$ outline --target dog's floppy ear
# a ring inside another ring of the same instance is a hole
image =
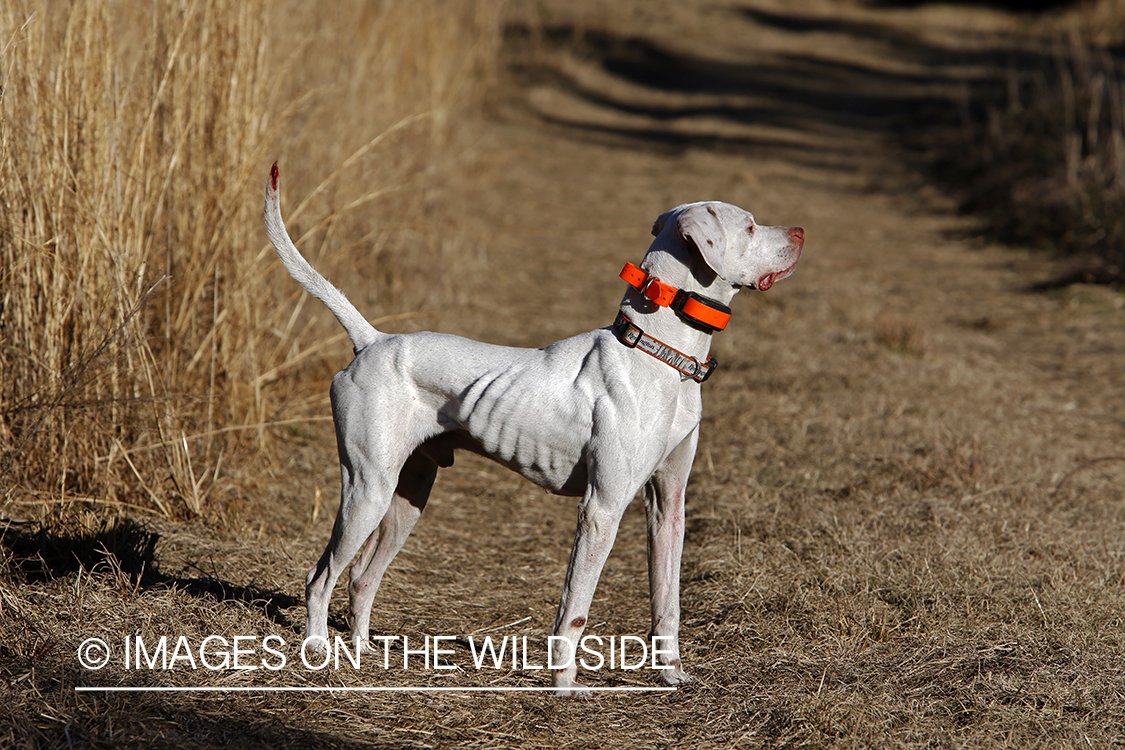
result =
[[[683,241],[690,246],[694,246],[711,269],[722,278],[726,279],[723,266],[724,235],[721,224],[714,210],[708,205],[693,205],[682,210],[677,217],[677,229]]]

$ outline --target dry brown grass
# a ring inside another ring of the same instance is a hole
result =
[[[781,455],[765,455],[750,479],[726,462],[699,471],[693,486],[683,581],[685,658],[701,681],[667,695],[601,695],[591,705],[539,695],[315,694],[75,694],[74,685],[171,686],[543,686],[543,673],[517,669],[475,671],[463,646],[451,657],[463,672],[368,667],[315,673],[298,668],[244,673],[121,669],[119,635],[187,637],[193,644],[212,634],[277,635],[290,644],[299,642],[303,610],[293,557],[312,558],[318,538],[260,539],[252,545],[223,541],[174,525],[88,522],[45,532],[29,525],[5,530],[11,576],[0,588],[7,677],[16,688],[0,737],[17,746],[121,746],[265,747],[579,747],[698,745],[702,747],[1113,747],[1125,726],[1125,667],[1120,660],[1122,564],[1118,544],[1094,545],[1096,527],[1113,522],[1114,508],[1033,483],[1013,487],[995,484],[1011,476],[974,442],[955,442],[865,459],[810,478],[801,462],[789,472]],[[470,459],[479,490],[447,492],[393,568],[377,603],[379,632],[416,638],[482,630],[543,642],[568,550],[569,535],[550,532],[572,524],[572,511]],[[599,590],[593,633],[642,635],[646,618],[642,511],[635,505],[628,512]],[[109,667],[94,674],[79,668],[73,655],[82,639],[103,636],[118,650]],[[597,686],[652,685],[650,674],[588,673]],[[500,519],[491,534],[478,526],[483,505]],[[709,451],[724,445],[722,419],[710,427]],[[332,611],[337,633],[345,627],[343,595]]]
[[[228,442],[218,432],[254,418],[255,399],[243,391],[263,364],[243,355],[264,348],[265,314],[242,293],[254,276],[252,205],[245,200],[265,151],[264,121],[254,113],[265,99],[263,7],[157,4],[150,15],[141,6],[122,16],[108,3],[78,2],[39,7],[16,3],[6,7],[2,34],[5,39],[2,226],[6,295],[2,317],[5,371],[1,429],[4,499],[141,505],[164,514],[200,513],[217,480]]]
[[[420,302],[394,296],[397,280],[442,253],[441,235],[417,229],[427,207],[419,200],[459,116],[476,105],[490,82],[497,33],[496,2],[481,0],[448,12],[441,3],[334,3],[339,23],[317,30],[310,10],[280,16],[265,4],[213,1],[124,4],[78,0],[68,3],[9,2],[0,19],[4,92],[0,117],[0,286],[5,290],[0,305],[0,487],[3,504],[26,513],[83,503],[176,516],[201,513],[214,497],[237,498],[247,448],[265,447],[269,424],[304,415],[292,406],[308,396],[297,377],[277,387],[279,373],[316,368],[325,349],[315,346],[300,296],[280,281],[272,254],[263,251],[259,192],[271,157],[303,166],[287,174],[287,198],[306,196],[288,215],[323,266],[341,271],[324,258],[372,244],[388,298],[374,311]],[[410,183],[410,197],[386,197]]]
[[[329,424],[296,425],[252,462],[222,464],[255,495],[224,507],[213,490],[199,518],[109,518],[77,502],[63,518],[0,524],[0,747],[627,747],[1050,748],[1120,747],[1125,736],[1125,457],[1122,453],[1125,305],[1111,289],[1078,287],[1047,296],[1025,292],[1044,272],[1039,261],[957,240],[964,223],[929,213],[909,190],[878,191],[898,168],[882,134],[836,122],[817,76],[781,76],[796,61],[824,74],[849,109],[873,64],[899,70],[896,48],[855,43],[873,28],[921,33],[985,27],[993,12],[936,3],[884,15],[848,0],[777,19],[777,3],[621,2],[620,17],[584,0],[545,5],[543,20],[652,43],[659,64],[729,72],[714,92],[662,91],[657,76],[626,79],[577,42],[545,50],[542,77],[503,80],[472,175],[445,182],[435,157],[459,152],[456,117],[435,133],[429,114],[393,131],[317,191],[325,177],[404,116],[381,111],[383,88],[352,79],[365,37],[350,10],[320,21],[312,8],[267,21],[285,101],[301,103],[278,123],[286,217],[315,192],[293,223],[304,250],[372,316],[408,312],[446,300],[438,327],[531,346],[611,320],[621,287],[615,271],[643,252],[652,216],[678,200],[720,195],[754,210],[762,222],[805,224],[809,241],[798,274],[764,295],[740,294],[733,323],[714,344],[722,368],[707,386],[700,448],[689,491],[682,602],[684,660],[700,681],[669,694],[600,696],[590,704],[542,695],[75,693],[75,686],[277,686],[546,685],[541,670],[473,670],[463,648],[453,658],[465,671],[229,671],[82,669],[75,654],[86,638],[277,635],[294,644],[303,630],[303,577],[330,531],[338,475]],[[375,605],[373,627],[382,635],[513,634],[541,644],[551,624],[573,535],[575,508],[481,458],[461,457],[440,478],[425,516],[390,570]],[[335,325],[265,254],[263,270],[282,313],[273,323],[279,368],[260,384],[281,418],[328,413],[302,400],[332,368],[320,356],[348,357]],[[643,512],[636,501],[627,512],[591,611],[591,632],[643,635],[648,625]],[[472,267],[475,243],[452,213],[460,208],[488,228],[490,274],[467,275],[468,305],[440,284],[415,284],[428,258],[440,259],[443,282]],[[903,56],[919,73],[918,48],[935,54],[934,77],[955,77],[932,46],[908,34]],[[650,675],[604,671],[583,676],[597,686],[655,684]],[[340,586],[330,611],[332,633],[346,633],[346,591]],[[421,88],[390,87],[419,113],[435,104]],[[808,148],[787,149],[774,135],[807,127]],[[913,73],[886,95],[928,97]],[[442,90],[472,99],[459,68]],[[420,17],[436,25],[447,6],[415,4]],[[251,178],[249,223],[257,228],[260,186]],[[547,124],[532,113],[545,102],[566,115]],[[765,82],[763,100],[746,100],[746,81]],[[342,210],[352,201],[390,186],[355,213]],[[397,14],[387,3],[354,13]],[[521,4],[534,24],[538,2]]]

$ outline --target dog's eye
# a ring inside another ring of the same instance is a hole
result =
[[[748,234],[753,234],[755,229],[755,225],[751,223],[751,224],[747,226],[746,230]]]

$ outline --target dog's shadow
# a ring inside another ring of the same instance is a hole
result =
[[[90,529],[79,527],[52,527],[41,524],[9,521],[0,522],[0,546],[8,571],[33,584],[77,575],[80,571],[97,576],[116,576],[136,591],[176,589],[195,597],[212,598],[219,602],[242,602],[262,612],[267,618],[286,628],[295,629],[297,625],[286,615],[286,610],[302,604],[303,599],[277,590],[251,584],[241,585],[213,576],[170,575],[160,570],[155,555],[160,534],[131,519],[119,519]],[[346,624],[333,622],[340,629],[346,629]]]

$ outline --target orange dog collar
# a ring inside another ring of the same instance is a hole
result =
[[[648,273],[634,264],[627,262],[620,275],[622,279],[639,291],[644,297],[660,307],[670,307],[690,325],[708,333],[724,329],[731,318],[730,308],[706,297],[668,285]]]

